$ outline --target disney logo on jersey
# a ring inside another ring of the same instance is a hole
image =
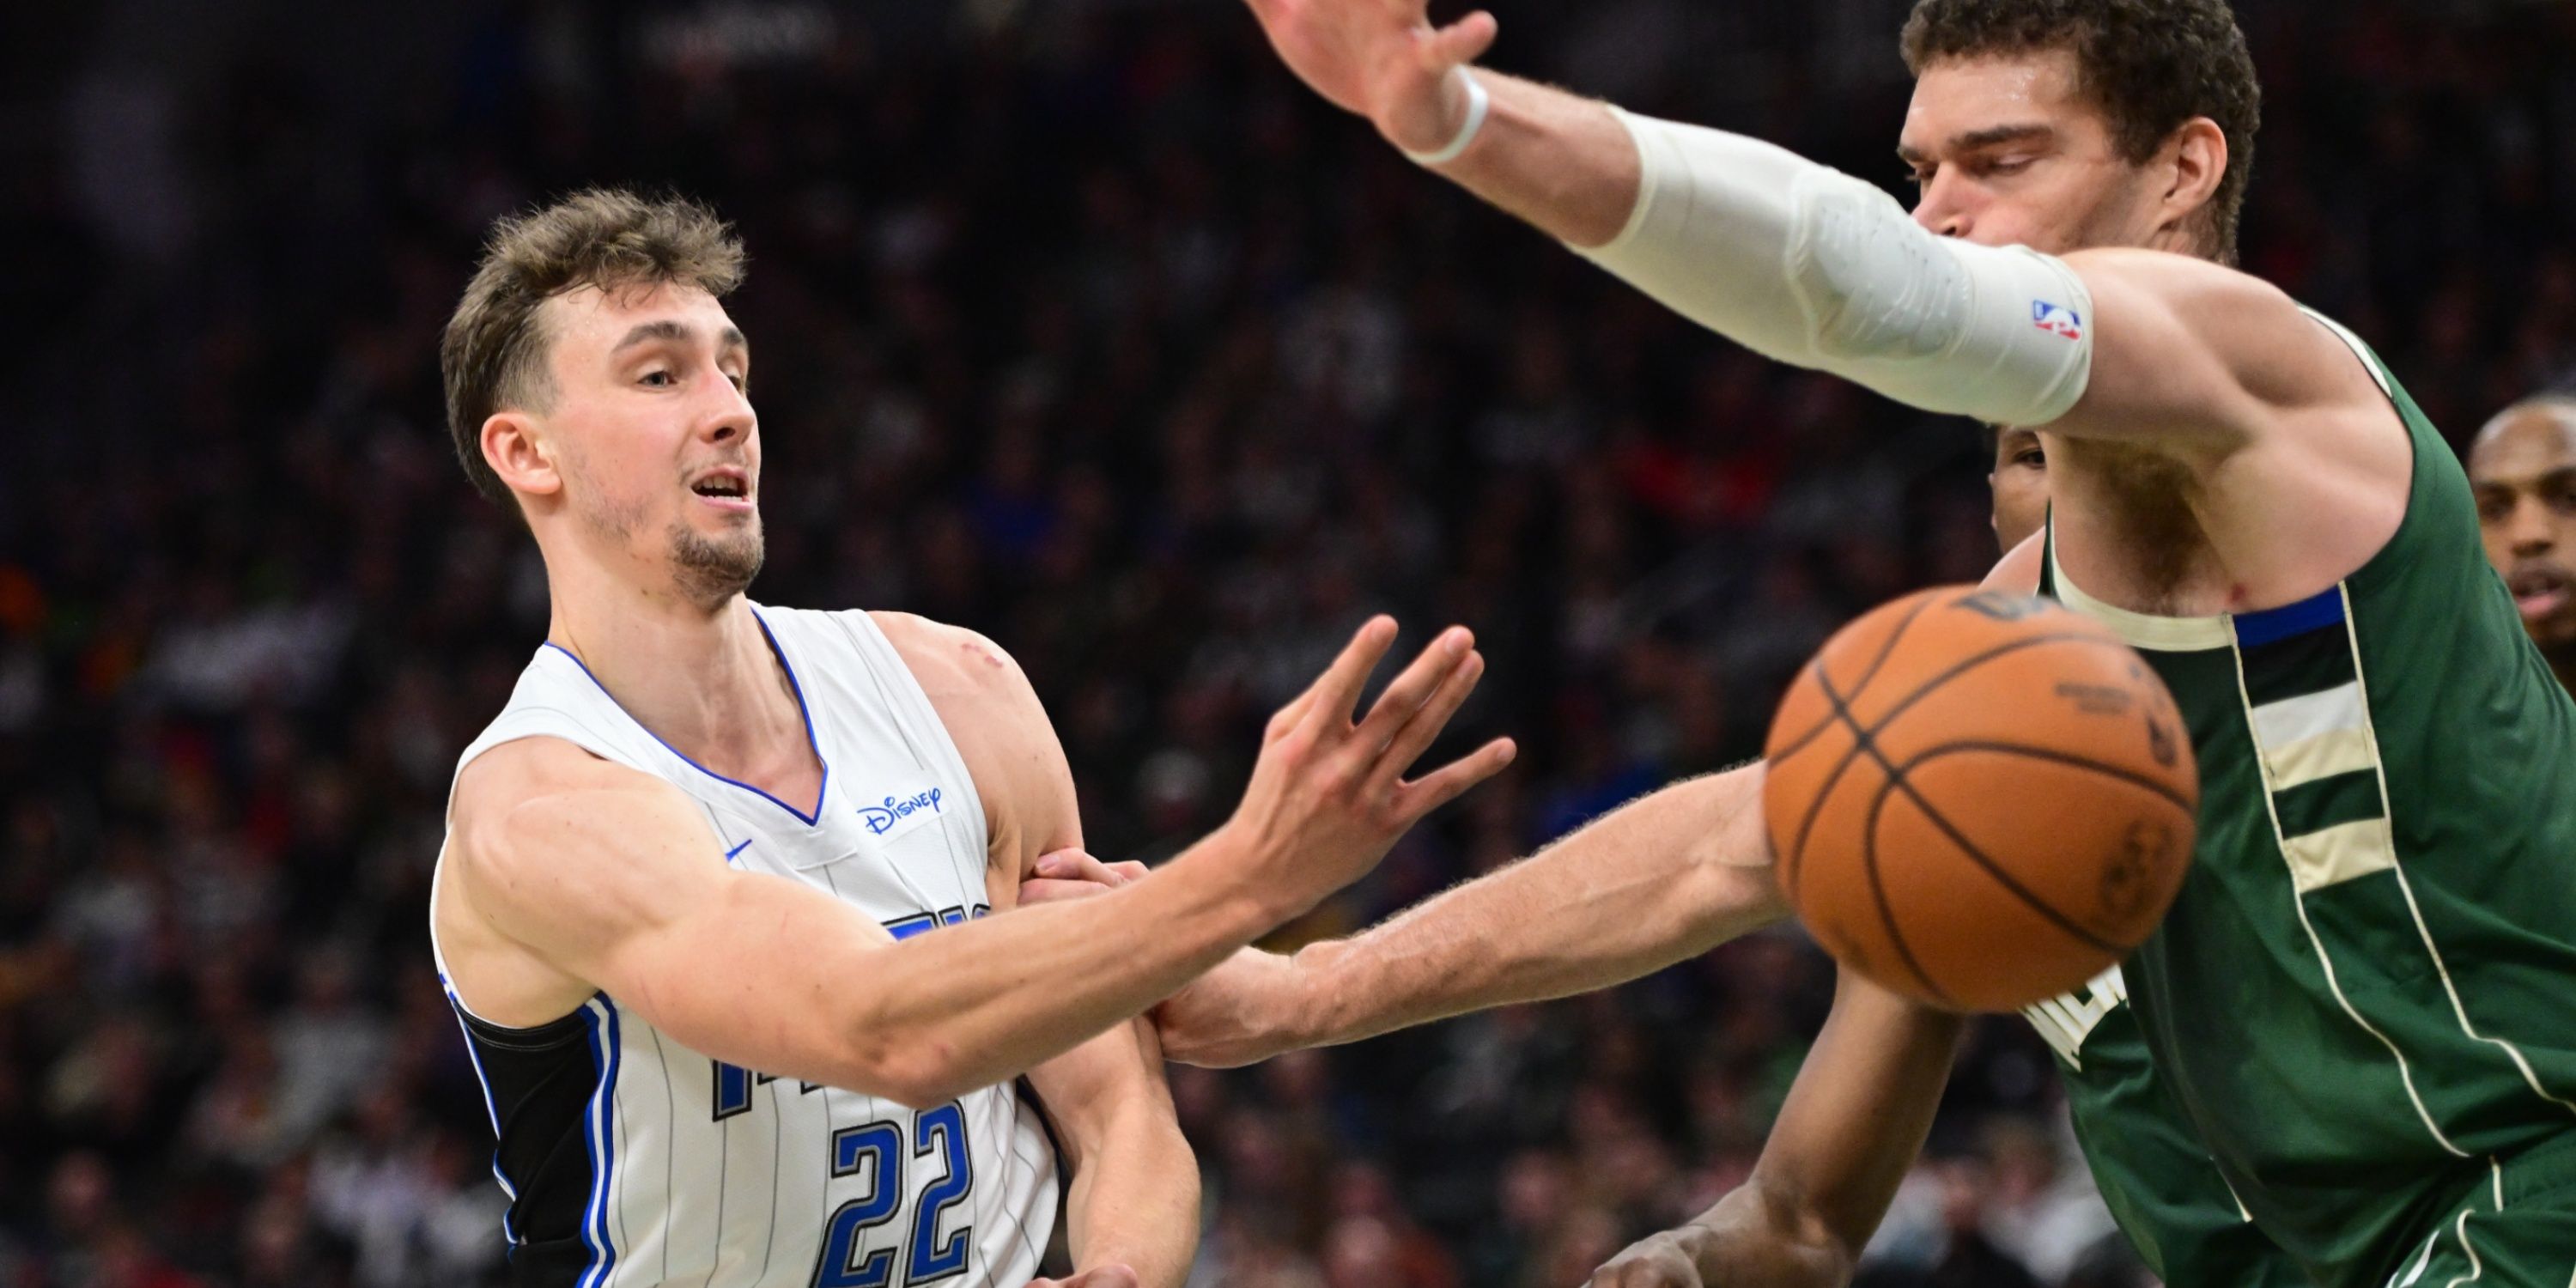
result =
[[[863,823],[873,835],[883,838],[912,827],[942,812],[943,790],[934,786],[906,795],[886,795],[879,804],[859,806],[858,812]]]

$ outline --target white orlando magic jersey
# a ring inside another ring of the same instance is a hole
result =
[[[1035,1108],[1006,1083],[920,1113],[893,1101],[727,1066],[682,1046],[603,993],[563,1019],[532,1029],[507,1029],[471,1015],[451,990],[499,1140],[493,1169],[512,1201],[504,1223],[515,1285],[620,1288],[684,1283],[692,1288],[899,1288],[939,1281],[1018,1287],[1034,1275],[1052,1231],[1057,1198],[1056,1160]],[[818,801],[786,802],[698,767],[629,717],[572,654],[550,644],[539,648],[502,713],[463,753],[458,768],[507,740],[550,735],[672,783],[699,804],[727,863],[804,883],[856,906],[901,938],[985,914],[986,826],[978,795],[954,746],[908,667],[866,613],[754,609],[793,684],[825,776]]]

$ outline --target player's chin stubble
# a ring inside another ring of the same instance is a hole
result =
[[[737,531],[720,537],[704,536],[683,521],[674,523],[669,533],[675,577],[681,594],[703,606],[714,606],[744,591],[760,571],[766,554],[763,533],[756,520]]]

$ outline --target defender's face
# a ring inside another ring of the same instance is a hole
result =
[[[541,421],[562,471],[562,505],[586,540],[646,568],[668,569],[680,593],[695,602],[714,604],[745,588],[762,563],[763,537],[757,502],[761,455],[756,416],[747,397],[749,346],[718,300],[702,291],[674,284],[620,292],[583,289],[547,301],[542,319],[551,340],[552,405]]]
[[[2027,428],[2003,428],[1997,437],[1996,456],[1989,478],[1993,505],[1993,525],[2002,551],[2009,553],[2044,526],[2049,498],[2045,454],[2038,432]]]
[[[2544,403],[2512,413],[2482,434],[2471,454],[2469,467],[2486,553],[2514,596],[2527,630],[2538,644],[2552,648],[2576,645],[2576,409]]]
[[[2147,246],[2156,233],[2154,195],[2145,169],[2121,159],[2102,115],[2078,96],[2077,61],[2070,50],[2018,56],[1944,60],[1927,66],[1918,79],[1898,150],[1921,189],[1914,217],[1924,228],[1984,245],[2025,245],[2053,255],[2097,246]]]

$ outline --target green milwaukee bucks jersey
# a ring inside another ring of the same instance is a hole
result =
[[[2172,689],[2195,739],[2203,793],[2194,865],[2166,921],[2123,971],[2153,1068],[2246,1211],[2326,1288],[2383,1284],[2461,1196],[2501,1175],[2514,1154],[2576,1129],[2576,711],[2523,631],[2510,599],[2484,559],[2467,480],[2445,442],[2365,345],[2335,326],[2388,393],[2414,442],[2411,496],[2398,533],[2361,570],[2313,599],[2266,612],[2203,618],[2152,617],[2101,604],[2065,581],[2050,550],[2042,590],[2110,625],[2141,651]]]
[[[2098,1188],[2120,1229],[2161,1282],[2195,1288],[2308,1288],[2309,1280],[2297,1264],[2254,1225],[2155,1072],[2117,966],[2079,992],[2030,1007],[2025,1016],[2057,1053],[2075,1132]]]

